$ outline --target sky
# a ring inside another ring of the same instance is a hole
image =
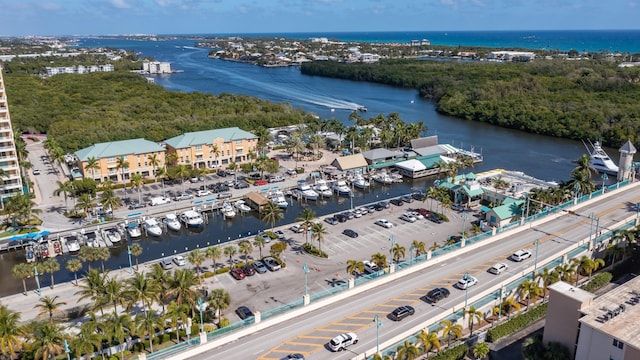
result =
[[[395,31],[535,30],[617,30],[640,29],[640,0],[0,0],[0,36],[55,35],[156,34],[212,34],[257,33]]]

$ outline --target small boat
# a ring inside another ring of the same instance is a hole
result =
[[[190,227],[200,227],[204,224],[204,220],[201,214],[198,212],[194,210],[188,210],[183,213],[180,216],[181,221],[185,223],[185,226]]]
[[[220,211],[224,216],[226,218],[232,218],[236,216],[236,212],[233,206],[228,202],[224,202]]]
[[[350,196],[352,192],[348,185],[347,185],[345,181],[341,180],[340,180],[335,183],[333,187],[335,192],[342,196]]]
[[[251,211],[251,208],[247,205],[246,204],[244,200],[237,200],[234,204],[235,208],[239,210],[241,212],[247,212]]]
[[[60,242],[56,240],[57,241],[53,241],[53,247],[55,256],[61,255],[62,253],[62,247]]]
[[[36,259],[34,248],[33,246],[28,246],[26,249],[26,262],[29,263],[34,262]]]
[[[373,175],[372,179],[377,182],[382,184],[387,185],[391,184],[395,181],[394,180],[390,175],[385,172],[381,173],[380,173]]]
[[[80,249],[80,244],[78,239],[76,235],[70,235],[65,238],[65,239],[67,247],[70,253],[74,253],[79,251]]]
[[[367,112],[367,108],[364,106],[359,106],[357,109],[358,111],[363,112]]]
[[[314,201],[318,199],[319,195],[316,191],[311,188],[310,185],[306,184],[300,184],[298,187],[299,192],[299,196],[300,196],[304,199],[308,200],[312,200]]]
[[[281,208],[287,208],[289,204],[288,203],[285,196],[285,193],[279,190],[268,195],[269,200]]]
[[[154,218],[147,218],[143,221],[142,225],[145,231],[148,236],[153,236],[158,237],[162,236],[162,229],[159,224],[157,220]]]
[[[142,235],[140,227],[138,223],[136,222],[131,222],[127,224],[126,229],[127,233],[128,233],[130,238],[138,238]]]
[[[119,243],[121,240],[121,235],[119,231],[115,228],[107,228],[102,231],[103,235],[104,238],[109,241],[113,244]]]
[[[591,149],[585,144],[584,144],[588,151],[590,156],[590,166],[596,170],[601,173],[605,173],[611,175],[617,175],[619,168],[602,148],[601,144],[597,141],[594,143],[589,142],[591,145]]]
[[[318,194],[324,197],[329,197],[333,196],[333,193],[327,184],[325,180],[321,179],[317,179],[313,188]]]
[[[351,180],[351,184],[356,188],[360,189],[364,189],[370,187],[370,182],[365,179],[362,175],[358,175]]]
[[[169,213],[167,214],[166,214],[163,220],[163,222],[167,227],[169,230],[176,231],[180,231],[182,227],[182,226],[175,213]]]

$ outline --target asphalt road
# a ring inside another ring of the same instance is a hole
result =
[[[290,352],[302,352],[310,359],[348,359],[376,347],[376,328],[373,323],[373,315],[385,316],[397,306],[410,304],[416,308],[416,315],[396,323],[384,318],[379,337],[380,343],[426,325],[443,314],[450,314],[454,306],[459,310],[464,304],[466,292],[451,287],[466,272],[479,279],[479,284],[469,289],[468,295],[469,299],[486,290],[500,288],[509,277],[520,276],[537,261],[534,257],[519,263],[508,260],[508,256],[517,249],[528,248],[535,252],[534,243],[538,240],[537,260],[542,264],[542,259],[552,257],[575,244],[589,238],[590,233],[595,234],[595,225],[589,217],[593,212],[601,229],[609,228],[619,221],[637,215],[635,205],[640,199],[640,188],[634,185],[587,205],[582,205],[572,213],[565,212],[556,220],[532,226],[528,224],[515,233],[490,246],[484,246],[470,253],[460,254],[445,262],[404,277],[361,294],[263,330],[197,356],[198,359],[237,358],[278,359]],[[346,331],[355,331],[361,341],[343,353],[332,353],[324,346],[332,337]],[[377,245],[382,249],[387,234],[376,229],[368,222],[352,228],[367,234],[352,242],[377,241]],[[450,288],[451,296],[434,306],[420,299],[427,292],[438,285]],[[279,279],[278,284],[283,294],[295,292],[302,274],[295,272],[288,273],[288,280]],[[487,273],[488,267],[497,262],[509,263],[509,270],[498,276]],[[424,224],[407,224],[393,229],[393,233],[399,238],[414,226],[418,227]],[[330,241],[328,247],[337,250],[347,243]],[[421,240],[429,239],[429,233],[423,229],[422,234]],[[377,240],[365,240],[370,236]]]

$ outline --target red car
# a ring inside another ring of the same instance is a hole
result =
[[[245,274],[241,268],[235,268],[235,267],[230,270],[230,274],[237,280],[241,280],[245,278],[246,277]]]
[[[429,211],[423,208],[420,208],[413,210],[418,213],[424,217],[426,217],[425,218],[429,216]]]

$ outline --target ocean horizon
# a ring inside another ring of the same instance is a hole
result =
[[[413,40],[419,40],[428,39],[433,46],[464,46],[514,49],[518,48],[523,49],[558,51],[567,51],[572,50],[598,52],[608,51],[614,53],[640,53],[640,30],[519,30],[515,31],[501,30],[494,31],[390,31],[334,32],[242,33],[181,34],[166,34],[161,36],[228,36],[251,37],[283,37],[303,40],[315,37],[325,37],[329,39],[350,42],[385,43],[409,43]]]

